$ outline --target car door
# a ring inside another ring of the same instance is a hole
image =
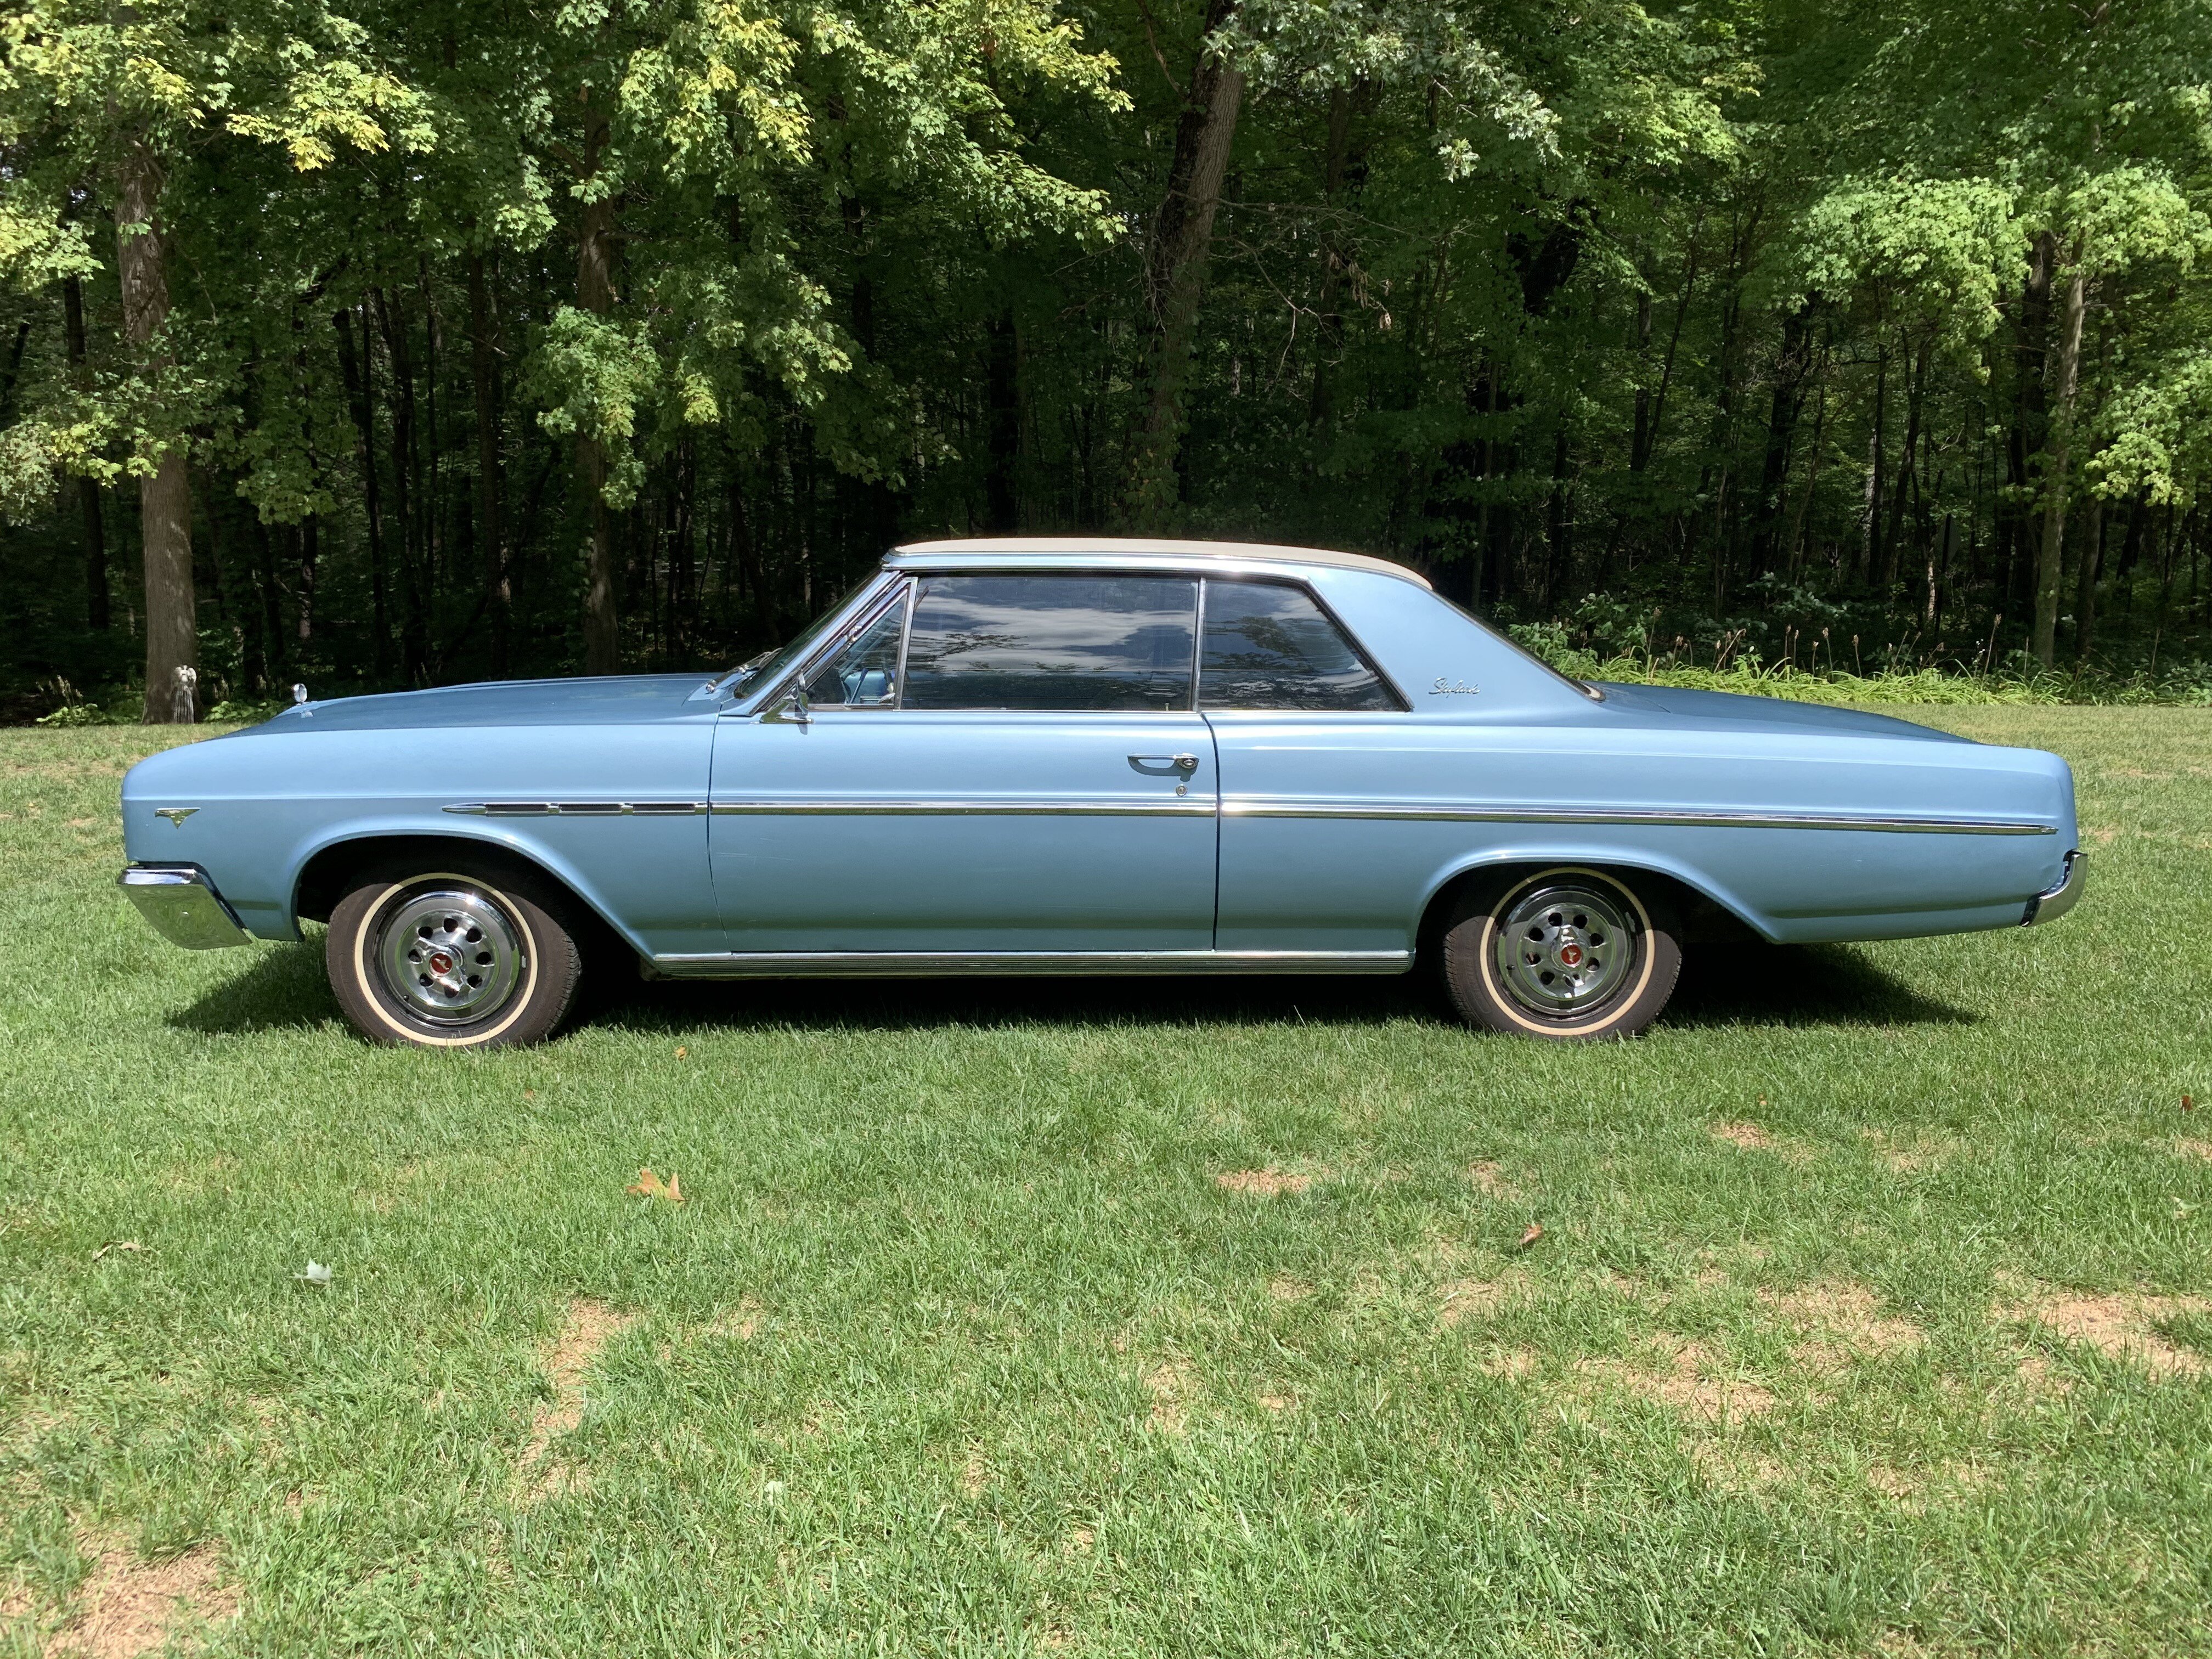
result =
[[[1344,815],[1343,804],[1401,793],[1411,716],[1400,696],[1308,588],[1294,581],[1207,579],[1205,588],[1199,703],[1215,734],[1223,801],[1217,945],[1222,951],[1403,953],[1410,948],[1405,888],[1419,853],[1401,823]]]
[[[1193,702],[1197,583],[1191,578],[1003,571],[922,574],[900,586],[801,676],[802,701],[772,699],[766,713],[725,719],[719,728],[711,788],[710,854],[728,950],[733,953],[1150,953],[1208,951],[1212,944],[1217,825],[1213,744]]]

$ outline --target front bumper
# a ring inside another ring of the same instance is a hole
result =
[[[122,870],[118,883],[149,923],[172,943],[188,949],[210,949],[246,945],[249,939],[205,873],[195,866],[133,866]]]
[[[2078,849],[2065,854],[2064,868],[2059,883],[2027,901],[2022,918],[2022,926],[2033,926],[2057,921],[2077,903],[2086,884],[2087,854]]]

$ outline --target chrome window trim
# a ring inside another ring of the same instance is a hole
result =
[[[496,817],[544,817],[547,816],[598,817],[629,816],[665,817],[703,814],[708,811],[708,803],[700,800],[579,800],[575,801],[486,801],[449,804],[440,809],[447,814]]]
[[[1201,583],[1200,628],[1194,673],[1194,708],[1200,714],[1249,714],[1306,717],[1350,716],[1373,717],[1379,714],[1413,713],[1413,705],[1401,689],[1363,641],[1310,583],[1300,579],[1267,574],[1232,576],[1207,575]],[[1398,705],[1395,709],[1206,709],[1202,681],[1204,602],[1204,586],[1217,580],[1249,585],[1269,585],[1296,588],[1311,602]]]
[[[2012,836],[2056,835],[2054,826],[2028,822],[1842,814],[1699,811],[1670,809],[1600,809],[1559,806],[1534,807],[1418,805],[1375,802],[1328,802],[1232,796],[1224,798],[1219,807],[1224,817],[1312,818],[1791,830]]]
[[[1185,569],[1135,570],[1111,568],[969,568],[952,566],[941,569],[912,570],[913,588],[902,640],[898,711],[930,714],[1031,714],[1050,716],[1077,714],[1140,715],[1150,714],[1203,714],[1198,705],[1199,666],[1202,651],[1203,592],[1207,575],[1201,570]],[[921,583],[930,576],[962,577],[1035,577],[1045,579],[1111,580],[1163,579],[1188,580],[1194,586],[1194,641],[1188,699],[1184,706],[1155,709],[927,708],[907,711],[904,702],[907,653]]]
[[[865,613],[871,613],[888,586],[908,579],[907,573],[880,566],[875,577],[861,585],[842,611],[832,615],[823,626],[816,648],[797,661],[774,684],[747,690],[734,697],[725,715],[754,715],[770,707],[792,687],[818,665],[821,657],[839,647],[854,619]]]
[[[904,612],[902,621],[897,658],[896,679],[892,712],[903,712],[905,694],[907,688],[908,659],[913,619],[921,580],[919,575],[908,575],[903,578],[903,599]]]
[[[823,647],[811,654],[804,667],[786,684],[800,686],[843,650],[848,649],[896,606],[905,608],[900,627],[897,700],[889,705],[879,703],[810,702],[810,713],[830,710],[875,713],[895,712],[902,704],[905,659],[916,579],[902,575],[897,583],[898,591],[886,593],[856,618],[832,630]]]
[[[1212,579],[1201,576],[1197,584],[1194,616],[1193,650],[1190,675],[1190,712],[1203,717],[1202,676],[1208,589]]]
[[[1251,973],[1311,974],[1402,973],[1413,963],[1411,951],[1222,951],[1202,949],[1146,951],[772,951],[657,955],[653,966],[664,975],[680,978],[905,977],[949,975],[1131,975],[1153,974]]]

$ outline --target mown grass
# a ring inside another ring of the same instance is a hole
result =
[[[23,1654],[78,1640],[136,1562],[184,1562],[210,1590],[163,1613],[173,1641],[223,1652],[1423,1654],[2190,1651],[2212,1650],[2212,715],[2185,709],[1949,708],[1930,718],[1975,736],[2055,747],[2075,762],[2096,877],[2082,908],[2051,929],[1864,948],[1698,954],[1672,1016],[1634,1044],[1563,1050],[1464,1033],[1400,981],[639,988],[543,1050],[463,1057],[368,1048],[339,1024],[312,945],[188,956],[158,942],[112,890],[117,778],[158,737],[120,729],[0,732],[0,1642]],[[642,1164],[681,1176],[680,1208],[623,1194]],[[310,1256],[335,1269],[326,1290],[294,1279]]]

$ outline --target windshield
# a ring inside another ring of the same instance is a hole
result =
[[[881,575],[880,570],[870,573],[820,614],[791,641],[780,647],[762,652],[736,667],[713,688],[738,693],[749,685],[772,683],[819,642],[830,623]]]

